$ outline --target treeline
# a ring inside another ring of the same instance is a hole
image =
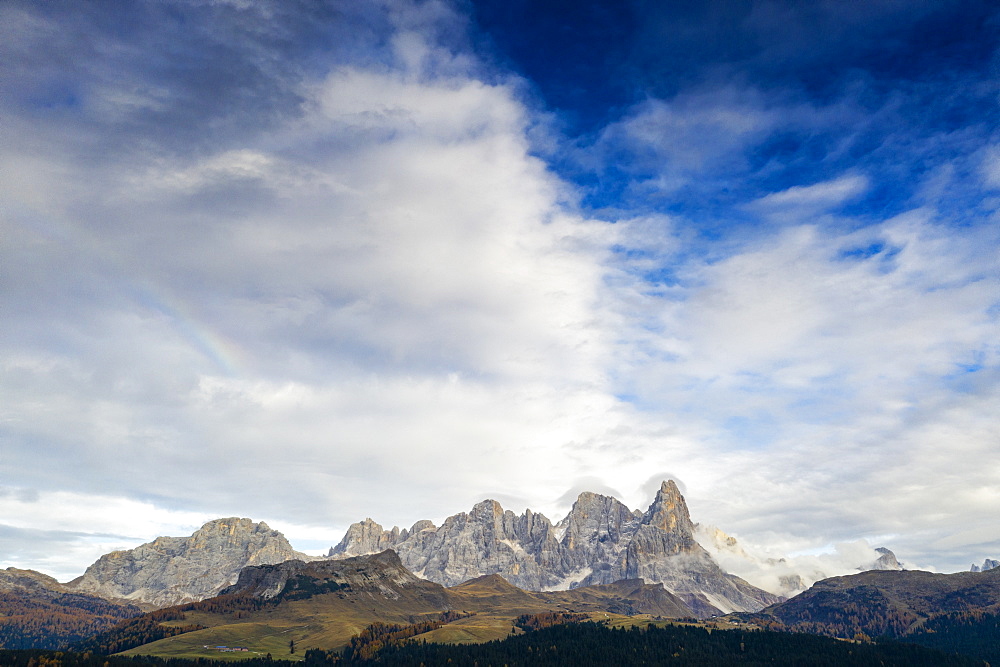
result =
[[[48,649],[61,648],[102,631],[126,619],[138,616],[142,612],[134,606],[120,606],[95,597],[70,593],[53,595],[51,599],[41,599],[12,592],[0,593],[0,648],[17,649],[41,648]]]
[[[42,650],[0,650],[0,665],[7,667],[145,667],[233,667],[233,661],[223,661],[200,658],[195,660],[176,658],[161,658],[149,656],[105,656],[97,653]],[[237,663],[240,667],[302,667],[302,663],[282,660],[273,660],[266,658],[251,658]]]
[[[686,626],[676,626],[615,629],[589,622],[577,624],[558,625],[484,644],[450,645],[412,641],[388,645],[370,659],[355,659],[346,654],[338,656],[320,651],[307,651],[305,658],[306,667],[315,667],[380,664],[404,667],[426,665],[537,667],[573,665],[579,667],[615,665],[621,667],[644,665],[683,665],[687,667],[717,667],[721,665],[829,667],[916,667],[983,666],[982,661],[962,656],[949,655],[912,644],[879,644],[846,642],[821,636],[763,631],[715,630]]]
[[[921,627],[901,640],[948,652],[972,656],[986,661],[992,665],[1000,665],[1000,615],[980,610],[978,611],[957,612],[939,615],[927,620]]]
[[[205,628],[205,626],[193,624],[178,626],[165,626],[161,624],[168,621],[185,620],[185,612],[196,611],[230,615],[233,619],[239,619],[263,608],[275,605],[273,601],[257,598],[244,594],[231,594],[218,596],[202,601],[183,604],[154,611],[120,623],[86,639],[68,645],[75,651],[90,651],[107,654],[116,653],[140,646],[153,641]]]
[[[140,617],[132,619],[73,645],[73,649],[77,651],[98,653],[107,655],[123,651],[165,638],[205,628],[205,626],[194,624],[179,626],[167,626],[161,624],[168,621],[185,620],[185,615],[179,606],[150,612]]]
[[[183,612],[194,611],[201,611],[211,613],[228,614],[236,618],[242,618],[246,612],[254,612],[279,604],[277,599],[258,598],[246,593],[235,593],[216,596],[205,600],[178,605],[178,609]]]
[[[363,661],[372,659],[387,646],[401,646],[403,642],[413,637],[436,629],[454,621],[471,616],[472,614],[453,611],[447,611],[439,614],[437,618],[407,625],[397,624],[375,623],[368,626],[360,633],[351,638],[350,643],[343,652],[343,656],[348,660]]]
[[[892,643],[853,643],[819,636],[765,631],[709,630],[692,626],[641,627],[614,629],[588,622],[553,626],[485,644],[453,645],[423,643],[415,640],[387,644],[370,658],[351,657],[348,651],[337,653],[314,650],[306,651],[304,664],[256,657],[237,663],[242,667],[316,667],[362,665],[392,665],[400,667],[440,665],[491,667],[605,666],[628,667],[643,665],[681,665],[688,667],[746,666],[847,667],[983,667],[984,661],[948,654],[912,644]],[[205,659],[187,660],[175,658],[104,656],[93,653],[68,653],[0,650],[0,665],[15,667],[135,667],[146,665],[158,667],[232,667],[233,662]]]
[[[545,613],[523,615],[518,617],[514,625],[526,631],[533,631],[559,624],[584,622],[590,618],[587,614],[577,613],[551,612],[543,612]]]
[[[776,616],[784,628],[792,631],[844,638],[902,637],[921,617],[908,609],[891,603],[875,586],[853,588],[849,592],[833,591],[822,591],[808,599],[809,604],[786,605],[776,610]],[[753,621],[766,627],[775,627],[756,614]]]

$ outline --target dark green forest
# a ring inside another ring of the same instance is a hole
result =
[[[809,635],[759,631],[722,630],[710,632],[703,628],[678,626],[613,629],[591,623],[552,626],[485,644],[461,645],[430,644],[414,641],[386,644],[378,651],[361,658],[350,650],[334,652],[308,650],[303,663],[255,658],[237,663],[242,667],[271,666],[324,667],[330,665],[397,665],[401,667],[422,665],[519,666],[573,665],[577,667],[597,666],[668,665],[703,666],[736,665],[753,666],[757,665],[911,667],[983,666],[983,661],[944,653],[917,645],[897,643],[856,643]],[[75,653],[1,650],[0,665],[15,667],[134,667],[141,665],[183,667],[198,665],[205,667],[231,667],[235,663],[200,659],[196,661],[142,657],[106,657],[96,653]]]
[[[315,667],[365,665],[428,666],[432,665],[519,666],[573,665],[577,667],[651,665],[717,666],[721,665],[874,666],[969,666],[984,667],[988,655],[996,655],[1000,619],[993,615],[967,614],[937,620],[923,635],[912,639],[926,645],[888,640],[859,643],[806,634],[769,631],[713,630],[690,626],[649,626],[615,629],[589,622],[550,625],[502,640],[481,644],[459,645],[431,644],[412,639],[408,627],[377,624],[366,629],[348,648],[338,651],[307,650],[302,663],[257,657],[238,662],[241,667],[254,667],[258,665]],[[202,659],[194,660],[107,656],[98,651],[62,652],[31,650],[0,650],[0,665],[16,667],[121,667],[145,665],[184,667],[191,665],[232,667],[233,662]],[[968,652],[981,658],[946,653],[936,649],[955,650],[955,639],[968,639]],[[436,626],[450,619],[443,618],[426,624]]]
[[[943,653],[915,645],[856,643],[809,635],[761,631],[709,631],[700,627],[678,626],[613,629],[592,623],[556,625],[498,641],[475,645],[450,645],[413,642],[387,646],[370,660],[353,660],[337,654],[312,651],[306,653],[306,664],[312,666],[328,665],[379,664],[406,666],[433,665],[523,666],[568,665],[580,666],[683,665],[687,666],[750,665],[845,666],[910,666],[983,665],[982,661]]]
[[[959,653],[982,659],[993,665],[1000,665],[1000,615],[981,611],[972,611],[943,614],[927,620],[920,629],[903,638],[902,641],[909,642],[951,653]]]

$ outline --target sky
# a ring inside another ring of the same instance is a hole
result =
[[[696,522],[718,526],[747,546],[778,554],[818,554],[848,543],[890,547],[904,563],[953,572],[1000,555],[1000,14],[993,2],[735,0],[694,2],[518,0],[138,0],[132,3],[2,0],[0,15],[0,565],[37,569],[67,581],[110,549],[132,547],[160,535],[187,535],[211,518],[244,515],[283,531],[298,549],[322,553],[354,522],[369,516],[388,527],[448,516],[490,497],[518,513],[528,506],[558,521],[582,489],[606,493],[644,510],[663,478],[678,480]]]

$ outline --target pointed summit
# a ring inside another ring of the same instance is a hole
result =
[[[366,518],[365,520],[352,524],[339,544],[331,548],[327,555],[331,557],[346,557],[377,553],[391,548],[398,542],[408,536],[406,529],[401,532],[397,526],[390,531],[384,530],[382,526],[370,518]]]
[[[492,521],[500,519],[504,516],[505,511],[498,501],[491,499],[487,499],[475,504],[469,515],[476,520],[481,520]]]
[[[673,480],[667,480],[662,482],[661,486],[655,498],[643,518],[642,523],[670,532],[677,532],[688,535],[692,534],[694,529],[686,503],[676,484]]]

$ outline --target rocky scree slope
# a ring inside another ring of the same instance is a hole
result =
[[[439,528],[429,521],[419,521],[410,529],[387,531],[370,519],[352,525],[342,541],[330,550],[329,557],[338,558],[373,553],[389,548],[397,552],[403,564],[417,575],[449,587],[479,576],[497,573],[519,588],[537,591],[560,590],[633,579],[662,584],[699,615],[735,611],[755,611],[782,599],[724,572],[694,537],[694,528],[685,501],[673,480],[663,482],[647,512],[632,511],[615,498],[587,492],[580,494],[568,515],[554,526],[545,516],[528,510],[519,516],[488,499],[474,506],[471,512],[452,515]]]
[[[112,600],[122,600],[137,603],[147,608],[162,607],[200,600],[215,595],[226,586],[235,583],[240,572],[245,566],[281,563],[289,559],[312,560],[310,556],[295,551],[281,533],[270,528],[264,522],[254,523],[250,519],[233,517],[210,521],[189,537],[161,537],[133,549],[106,554],[89,567],[84,574],[66,585],[69,590],[88,593]]]

